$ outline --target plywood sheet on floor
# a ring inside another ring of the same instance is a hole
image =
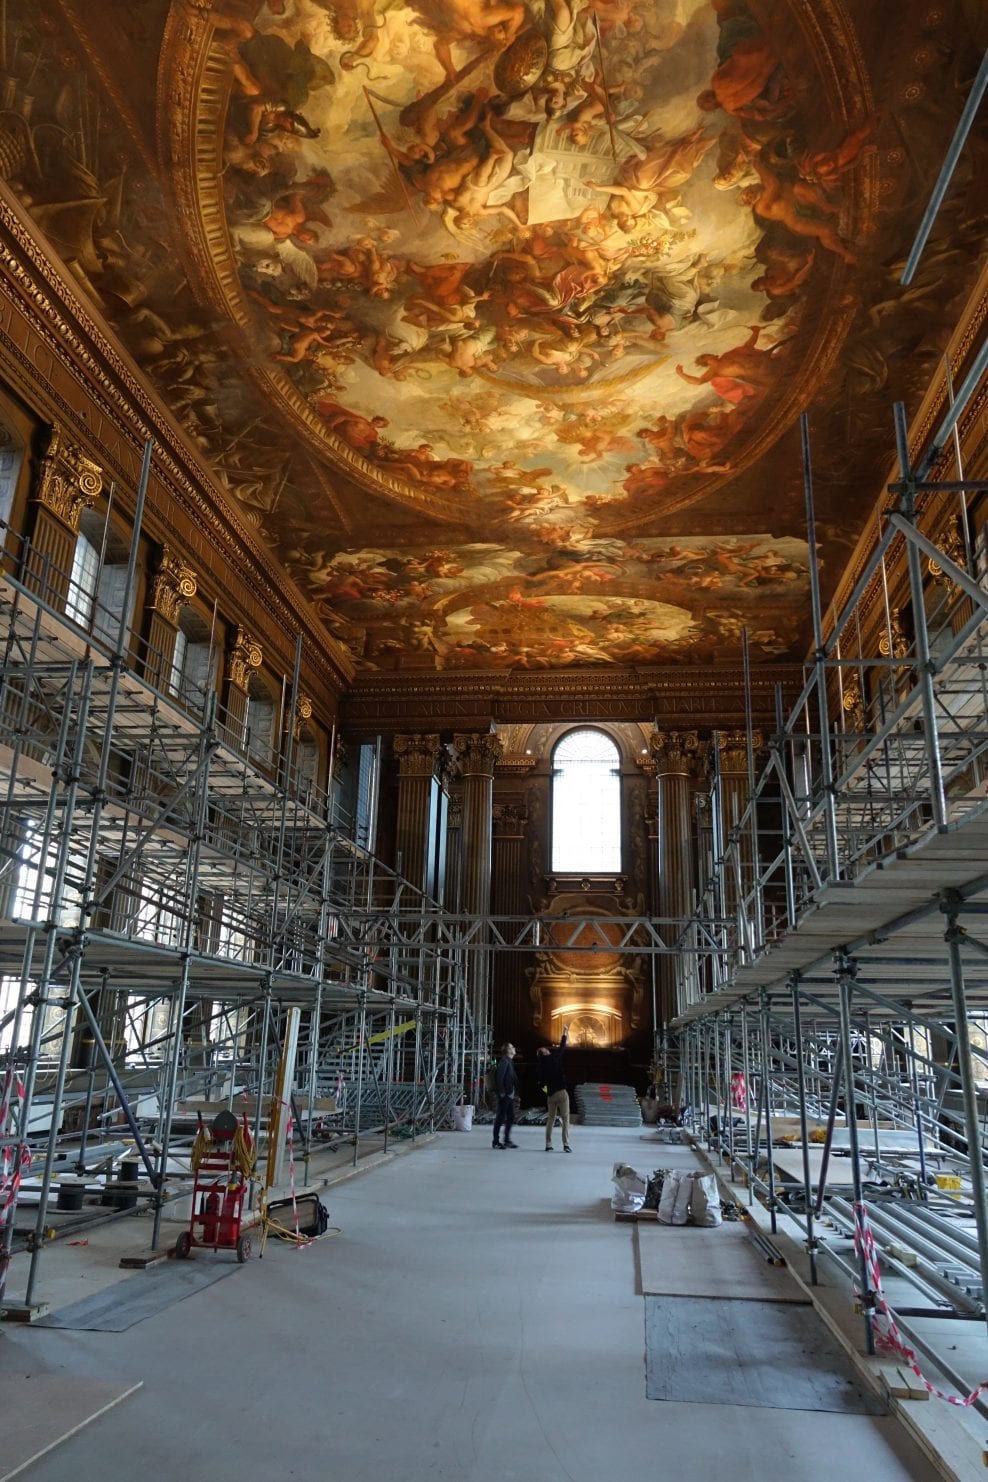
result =
[[[885,1414],[884,1403],[857,1383],[848,1361],[822,1328],[814,1309],[783,1302],[759,1302],[646,1295],[646,1393],[653,1400],[869,1415]]]
[[[122,1332],[154,1315],[166,1310],[190,1295],[242,1269],[238,1264],[223,1259],[211,1260],[206,1257],[196,1261],[170,1261],[165,1266],[150,1268],[56,1311],[32,1326],[106,1332]]]
[[[771,1265],[750,1242],[744,1224],[727,1222],[714,1230],[689,1226],[672,1227],[649,1223],[636,1225],[641,1290],[645,1294],[807,1303],[808,1298],[786,1268]]]
[[[15,1477],[39,1458],[141,1387],[141,1383],[102,1381],[58,1373],[44,1375],[0,1374],[0,1412],[3,1416],[3,1440],[0,1449],[0,1482]]]

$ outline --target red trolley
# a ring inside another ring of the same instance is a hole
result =
[[[175,1248],[176,1258],[187,1259],[195,1247],[216,1250],[235,1250],[239,1262],[244,1263],[252,1254],[251,1234],[242,1230],[243,1203],[249,1186],[249,1174],[244,1164],[248,1162],[249,1144],[232,1112],[220,1112],[207,1133],[200,1119],[200,1129],[193,1155],[194,1178],[190,1224],[178,1237]]]

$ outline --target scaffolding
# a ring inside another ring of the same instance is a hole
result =
[[[868,1351],[875,1353],[875,1272],[852,1243],[858,1220],[867,1217],[882,1265],[910,1290],[896,1317],[900,1329],[963,1394],[972,1384],[915,1320],[943,1316],[983,1323],[988,1313],[988,930],[988,673],[986,481],[964,477],[957,419],[986,373],[988,346],[981,348],[926,451],[913,460],[902,405],[894,411],[898,466],[870,553],[845,601],[823,626],[808,418],[802,418],[803,456],[815,644],[803,692],[785,714],[780,694],[765,763],[756,770],[757,739],[748,723],[748,803],[724,838],[714,837],[711,865],[686,932],[677,971],[678,1035],[692,1125],[710,1151],[770,1212],[772,1229],[785,1209],[801,1224],[813,1281],[821,1258],[844,1270],[859,1295]],[[708,801],[712,818],[724,817],[715,743]],[[834,1156],[849,1158],[837,1175]]]
[[[0,576],[3,658],[0,680],[0,1167],[0,1297],[14,1240],[16,1207],[31,1156],[37,1211],[25,1302],[32,1303],[51,1199],[62,1174],[102,1168],[131,1141],[142,1161],[154,1217],[151,1249],[158,1245],[163,1208],[188,1182],[188,1151],[200,1112],[219,1103],[252,1118],[255,1144],[291,1129],[304,1167],[321,1144],[358,1146],[369,1133],[408,1135],[446,1123],[464,1082],[464,992],[460,961],[445,943],[424,932],[411,953],[375,925],[407,911],[432,919],[439,908],[360,846],[331,795],[314,786],[294,755],[292,719],[299,690],[300,640],[293,675],[284,677],[278,748],[253,746],[250,719],[218,706],[215,692],[179,695],[144,676],[168,673],[165,661],[128,627],[149,455],[144,468],[120,618],[96,608],[82,623],[64,598],[70,579],[8,530]]]

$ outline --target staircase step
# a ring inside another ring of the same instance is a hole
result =
[[[641,1125],[640,1106],[633,1086],[607,1083],[585,1083],[575,1087],[575,1100],[578,1117],[582,1125],[599,1126],[637,1127]]]

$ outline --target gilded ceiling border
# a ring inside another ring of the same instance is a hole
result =
[[[90,306],[82,300],[52,248],[40,243],[36,231],[4,181],[0,181],[0,267],[12,291],[24,301],[33,326],[54,359],[77,378],[84,376],[86,396],[105,419],[118,430],[139,464],[144,437],[151,435],[155,445],[155,470],[188,518],[222,560],[210,573],[235,610],[240,600],[236,584],[250,588],[282,635],[301,630],[310,637],[307,659],[333,692],[351,679],[354,666],[313,614],[291,599],[292,586],[285,572],[278,569],[213,485],[206,468],[184,442],[184,438]],[[12,365],[20,368],[22,387],[37,408],[54,407],[83,443],[93,445],[94,431],[77,409],[54,391],[47,378],[6,333],[1,338]],[[155,510],[155,521],[178,541],[182,537],[162,512]],[[118,464],[115,471],[125,484],[133,482],[133,470]],[[224,566],[235,581],[222,582]]]
[[[241,288],[222,204],[222,139],[231,86],[229,58],[221,48],[210,44],[214,21],[199,0],[185,0],[194,10],[172,7],[166,26],[158,72],[157,134],[159,151],[183,222],[190,279],[213,309],[235,320],[244,352],[243,371],[266,397],[276,396],[281,409],[308,446],[325,459],[328,454],[359,487],[448,524],[463,525],[464,513],[461,501],[416,488],[388,476],[325,429],[285,375],[256,365],[250,338],[251,316]]]
[[[887,486],[898,478],[898,464],[892,451],[894,427],[890,402],[889,425],[890,462],[886,475],[882,479],[872,512],[861,538],[845,568],[827,610],[827,621],[832,624],[862,574],[876,539],[875,531],[884,513],[896,503],[896,497],[890,494]],[[955,391],[963,374],[966,362],[983,338],[988,322],[988,267],[987,263],[949,342],[946,353],[950,360]],[[932,377],[925,396],[907,431],[910,460],[914,467],[922,452],[929,444],[950,403],[945,364],[942,358],[937,371]],[[979,456],[979,447],[965,449],[965,445],[983,418],[988,407],[988,381],[987,377],[961,417],[957,435],[969,462]],[[879,600],[880,586],[876,579],[863,596],[863,613],[868,614]],[[947,467],[954,455],[952,440],[944,449],[934,471],[934,476],[948,476]],[[977,476],[984,476],[984,470],[976,464]]]

